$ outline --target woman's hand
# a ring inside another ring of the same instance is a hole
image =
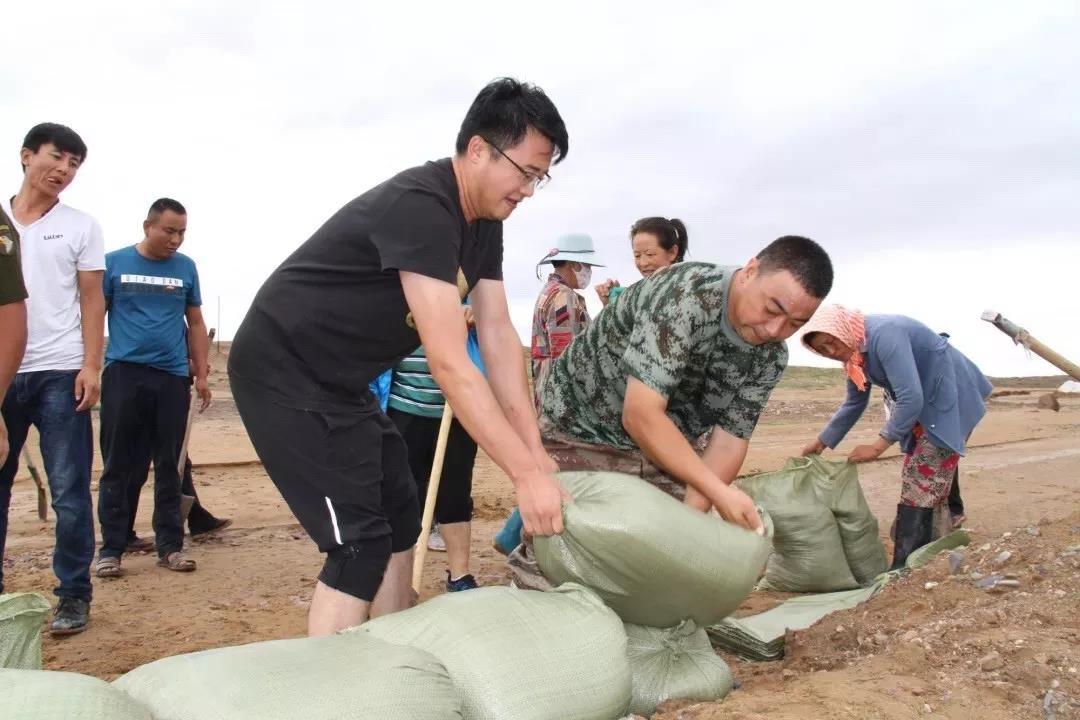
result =
[[[875,443],[866,445],[860,445],[855,447],[848,456],[847,461],[850,463],[860,463],[872,461],[876,459],[888,448],[891,443],[879,437]]]
[[[801,452],[801,456],[819,455],[827,448],[821,440],[816,438],[816,439],[804,447]]]
[[[621,286],[617,280],[609,278],[603,283],[596,285],[594,288],[597,293],[600,300],[605,307],[609,301],[609,295],[612,288]]]

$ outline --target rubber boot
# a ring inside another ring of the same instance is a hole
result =
[[[954,526],[959,527],[962,523],[965,515],[964,504],[961,495],[959,483],[958,466],[955,471],[951,488],[947,503],[949,512],[951,516]]]
[[[933,525],[933,508],[925,508],[902,505],[897,506],[895,529],[894,559],[890,570],[895,570],[903,568],[910,553],[932,541]]]

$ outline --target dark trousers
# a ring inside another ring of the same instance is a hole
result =
[[[129,487],[136,472],[145,472],[147,456],[153,459],[155,484],[153,524],[158,557],[183,549],[183,531],[180,515],[181,478],[177,467],[185,430],[190,397],[188,378],[171,374],[143,365],[113,361],[104,371],[102,382],[101,419],[101,446],[105,467],[99,482],[98,514],[102,538],[100,557],[120,557],[126,548],[133,511],[129,504]]]
[[[954,476],[947,503],[951,515],[955,517],[964,515],[964,504],[960,493],[959,480],[959,469],[957,466]]]
[[[192,477],[192,463],[189,456],[185,461],[185,467],[181,482],[181,490],[183,494],[194,498],[194,503],[189,512],[187,520],[188,528],[192,534],[196,534],[214,529],[219,520],[202,506],[197,494]],[[146,460],[139,464],[140,470],[135,472],[128,484],[128,505],[131,510],[128,525],[128,540],[133,540],[137,537],[134,531],[140,494],[148,478],[147,470],[151,462],[148,448]]]
[[[37,371],[17,374],[3,399],[2,412],[9,434],[9,456],[0,470],[0,561],[3,556],[11,491],[21,452],[31,425],[38,427],[42,455],[56,520],[53,571],[59,582],[54,592],[57,596],[91,600],[90,568],[94,547],[93,510],[90,487],[93,444],[90,411],[75,412],[74,388],[77,371]],[[2,561],[0,563],[0,593],[3,587]]]

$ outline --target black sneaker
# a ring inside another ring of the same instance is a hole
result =
[[[446,588],[447,592],[457,592],[475,589],[479,587],[473,575],[467,574],[455,580],[450,578],[450,571],[446,572],[447,577]]]
[[[90,608],[90,602],[81,599],[68,597],[61,597],[56,607],[53,620],[51,624],[50,631],[53,636],[66,636],[80,633],[85,630],[88,623]]]

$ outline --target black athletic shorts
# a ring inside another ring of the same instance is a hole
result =
[[[453,420],[449,433],[436,502],[435,521],[441,524],[447,524],[471,521],[473,512],[472,489],[472,476],[478,446],[457,420]],[[416,483],[419,504],[423,507],[433,464],[441,419],[418,416],[391,408],[387,412],[407,445],[410,468]]]
[[[256,386],[230,376],[237,409],[264,468],[303,527],[327,557],[320,579],[327,586],[371,602],[380,584],[391,554],[409,549],[416,543],[420,528],[420,511],[405,444],[393,423],[372,399],[371,407],[358,412],[324,412],[298,409],[281,405]]]

